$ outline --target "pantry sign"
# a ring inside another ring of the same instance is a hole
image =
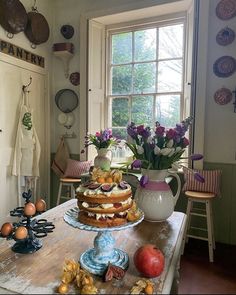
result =
[[[44,68],[45,64],[44,57],[34,54],[22,48],[12,44],[6,41],[0,39],[0,52],[14,57],[30,63],[40,67]]]

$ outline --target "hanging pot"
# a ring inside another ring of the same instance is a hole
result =
[[[36,11],[32,11],[28,13],[28,20],[27,25],[25,30],[25,34],[31,43],[35,45],[38,45],[47,41],[48,40],[50,31],[48,23],[45,17],[40,13]]]
[[[0,23],[3,28],[8,32],[11,34],[15,34],[25,30],[27,24],[28,16],[27,18],[27,13],[22,3],[18,0],[0,0]]]

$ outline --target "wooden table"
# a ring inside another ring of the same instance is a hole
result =
[[[54,208],[49,210],[40,216],[54,223],[56,227],[52,233],[49,233],[47,237],[42,238],[43,246],[40,250],[32,254],[22,254],[14,253],[10,247],[16,242],[13,240],[0,239],[0,294],[20,293],[23,294],[50,294],[55,293],[59,284],[63,266],[65,259],[74,259],[78,261],[81,254],[89,248],[93,248],[93,240],[97,233],[84,231],[69,225],[63,219],[64,214],[67,210],[76,206],[76,200],[72,199]],[[114,280],[105,284],[100,277],[95,276],[95,286],[99,289],[99,293],[108,294],[129,294],[131,288],[140,277],[133,263],[133,255],[137,248],[147,243],[156,244],[163,252],[165,256],[165,265],[164,270],[159,277],[152,279],[155,284],[155,292],[159,294],[167,294],[171,292],[171,286],[173,292],[177,293],[179,262],[186,218],[185,214],[175,211],[167,221],[159,223],[153,223],[145,221],[134,227],[125,230],[112,233],[116,241],[116,247],[123,250],[128,253],[130,260],[130,264],[125,276],[121,281]],[[70,293],[76,292],[72,286]]]

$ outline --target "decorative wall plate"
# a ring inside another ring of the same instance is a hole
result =
[[[215,92],[214,97],[215,102],[220,105],[224,105],[229,103],[232,99],[232,94],[231,90],[230,90],[227,88],[223,87],[219,89]]]
[[[215,62],[213,66],[213,70],[216,76],[221,77],[228,77],[232,75],[235,72],[236,68],[236,63],[235,59],[231,56],[223,56],[219,58],[215,61]]]
[[[60,31],[64,38],[68,39],[72,38],[74,34],[74,30],[73,26],[69,25],[63,25],[60,30]]]
[[[220,45],[225,46],[230,44],[234,41],[235,37],[235,32],[231,29],[228,27],[221,29],[216,36],[216,42]]]
[[[216,9],[216,13],[217,17],[221,19],[222,20],[228,20],[236,16],[236,0],[222,0],[217,4]]]
[[[75,73],[71,73],[69,79],[72,84],[76,86],[80,84],[80,73],[78,72],[73,72]]]
[[[64,125],[65,124],[67,120],[67,116],[66,113],[60,113],[58,116],[58,122],[62,125]]]

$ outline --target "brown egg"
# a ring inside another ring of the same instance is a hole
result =
[[[10,223],[4,223],[1,228],[1,234],[3,237],[7,237],[8,236],[12,233],[13,229],[13,225]]]
[[[23,226],[20,226],[16,229],[15,234],[15,238],[21,240],[21,239],[25,239],[27,237],[28,233],[28,232],[27,228]]]
[[[41,199],[37,200],[35,204],[36,210],[38,212],[42,212],[46,211],[46,204],[45,200]]]
[[[26,202],[24,209],[24,215],[27,216],[31,216],[35,215],[36,211],[35,205],[31,202],[27,203]]]

